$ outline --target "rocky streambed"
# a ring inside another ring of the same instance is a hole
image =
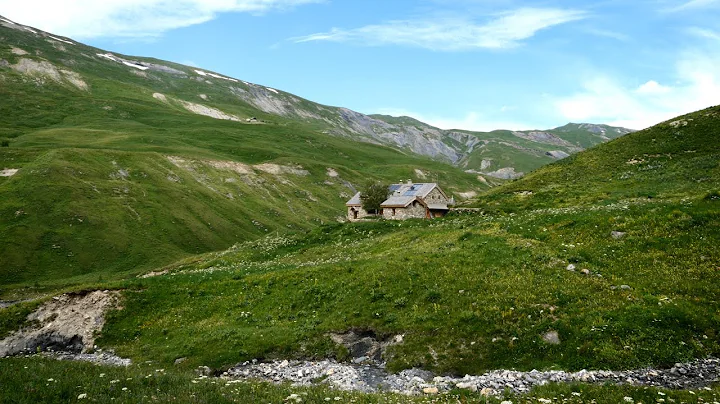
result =
[[[351,364],[340,363],[330,360],[312,362],[306,361],[279,361],[264,363],[253,361],[240,364],[223,373],[221,377],[227,379],[256,379],[278,383],[290,382],[295,385],[305,386],[322,383],[339,389],[366,392],[393,392],[410,395],[442,393],[454,389],[466,389],[480,392],[485,395],[499,395],[508,389],[515,393],[526,393],[534,387],[550,383],[567,383],[572,382],[624,384],[675,389],[688,389],[705,387],[718,380],[720,369],[720,359],[711,358],[687,363],[679,363],[668,369],[655,369],[651,368],[625,371],[583,371],[575,372],[534,370],[527,372],[500,370],[475,376],[469,375],[462,377],[436,376],[427,371],[416,369],[408,369],[396,374],[389,374],[381,363]]]

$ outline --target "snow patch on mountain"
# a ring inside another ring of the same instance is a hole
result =
[[[276,90],[272,88],[266,87],[267,90],[272,92],[276,94],[278,94],[280,93]]]
[[[96,55],[103,58],[116,62],[119,62],[119,60],[115,58],[115,56],[109,53],[105,54],[97,53]]]
[[[67,44],[74,45],[76,44],[70,41],[66,40],[50,35],[48,35],[48,37],[54,40],[62,42]]]
[[[149,67],[133,63],[132,62],[122,61],[123,64],[140,70],[148,70],[149,68]]]

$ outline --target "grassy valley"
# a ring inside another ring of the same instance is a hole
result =
[[[465,158],[486,171],[507,166],[529,171],[552,159],[545,152],[593,147],[539,168],[520,179],[503,182],[409,152],[413,148],[355,142],[317,121],[342,115],[347,128],[365,120],[351,111],[320,106],[279,91],[167,62],[120,56],[97,56],[103,51],[2,25],[0,62],[0,138],[10,144],[0,148],[0,293],[3,300],[43,297],[0,309],[0,335],[34,325],[26,316],[55,294],[113,290],[121,295],[119,306],[108,313],[95,343],[133,361],[126,369],[34,358],[0,358],[0,402],[71,402],[83,400],[130,402],[301,402],[458,402],[656,402],[710,402],[717,401],[718,385],[695,391],[670,391],[626,385],[548,384],[521,396],[503,390],[493,397],[457,388],[441,396],[415,397],[337,392],[321,387],[296,387],[196,376],[198,366],[215,376],[246,360],[329,359],[348,362],[358,358],[331,336],[351,330],[389,343],[383,357],[390,372],[418,367],[442,375],[478,374],[496,369],[553,370],[667,368],[678,362],[720,356],[720,107],[712,107],[624,136],[616,128],[570,124],[547,133],[497,131]],[[480,194],[444,219],[340,223],[345,201],[364,180],[437,180],[449,194]],[[409,118],[374,117],[389,125],[421,125]],[[459,133],[443,142],[465,144],[474,135]],[[511,150],[533,150],[533,161]],[[512,141],[515,146],[505,150],[492,145]]]
[[[4,45],[0,50],[3,101],[0,105],[0,139],[10,144],[0,149],[0,169],[13,171],[13,176],[0,176],[0,275],[3,293],[9,299],[18,288],[28,287],[40,294],[47,284],[87,282],[121,278],[194,254],[227,248],[235,242],[257,238],[272,232],[298,232],[345,217],[344,203],[368,178],[393,181],[427,175],[442,181],[449,192],[477,191],[489,187],[473,175],[417,155],[410,155],[382,146],[355,142],[323,134],[306,124],[263,112],[232,94],[261,86],[203,76],[184,66],[148,59],[132,59],[167,70],[142,70],[97,55],[105,51],[12,28],[0,27]],[[185,108],[191,102],[207,115],[228,114],[235,120],[200,115]],[[253,116],[260,120],[246,123]]]
[[[404,334],[404,343],[393,347],[388,357],[390,369],[420,367],[450,374],[476,373],[495,368],[615,369],[665,365],[718,353],[717,341],[720,246],[718,196],[717,149],[712,146],[718,119],[716,107],[679,119],[691,123],[680,128],[669,122],[583,153],[493,191],[479,199],[477,206],[490,207],[486,214],[463,214],[443,220],[323,225],[304,235],[270,237],[237,245],[225,252],[193,257],[164,268],[166,275],[118,283],[111,287],[125,290],[124,308],[111,315],[100,342],[138,360],[156,360],[168,366],[179,357],[189,358],[181,366],[206,365],[221,369],[243,360],[294,357],[336,357],[343,360],[348,355],[332,343],[326,334],[351,329],[372,330],[380,336]],[[653,175],[667,179],[654,190],[646,188],[641,177],[618,195],[605,195],[602,181],[585,180],[582,194],[568,181],[551,182],[555,170],[620,178],[628,168],[627,157],[616,153],[619,147],[629,156],[642,157],[646,138],[660,145],[650,153],[675,156],[670,164],[655,168]],[[605,155],[613,155],[619,164],[606,163],[602,174],[586,164]],[[537,177],[552,194],[557,206],[547,208],[548,198],[536,185]],[[548,343],[543,336],[555,331],[561,343]],[[687,174],[707,180],[688,185]],[[655,192],[651,199],[643,192]]]

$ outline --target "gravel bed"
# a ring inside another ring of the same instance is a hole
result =
[[[232,379],[257,379],[278,383],[290,382],[295,385],[304,386],[323,383],[338,389],[366,392],[376,392],[387,391],[411,395],[440,393],[456,388],[478,391],[485,395],[500,395],[506,388],[516,393],[525,393],[534,387],[550,383],[565,383],[574,382],[624,384],[659,387],[673,389],[688,389],[705,387],[718,380],[720,369],[720,360],[712,358],[685,363],[678,363],[668,369],[645,369],[621,371],[590,371],[584,370],[577,372],[553,371],[540,371],[534,370],[527,372],[503,370],[494,371],[475,376],[467,374],[463,377],[437,376],[427,371],[416,369],[408,369],[396,374],[389,374],[382,363],[349,364],[326,360],[313,362],[305,361],[278,361],[263,363],[255,361],[242,363],[222,374],[221,378]]]

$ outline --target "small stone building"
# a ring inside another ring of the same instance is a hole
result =
[[[421,183],[415,184],[410,182],[406,183],[394,184],[389,186],[389,198],[382,203],[380,215],[386,219],[399,220],[414,218],[435,218],[444,216],[449,210],[449,206],[454,204],[454,200],[448,197],[436,183]],[[348,211],[348,217],[350,221],[360,220],[369,216],[375,216],[363,209],[359,191],[346,204]]]

